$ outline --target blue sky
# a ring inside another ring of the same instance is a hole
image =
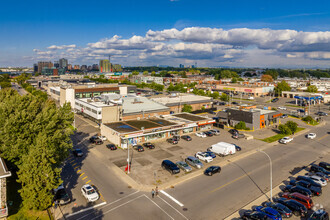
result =
[[[62,57],[68,58],[71,64],[88,64],[97,63],[109,53],[113,54],[113,61],[125,66],[136,65],[171,65],[176,66],[180,63],[190,65],[197,62],[199,66],[211,66],[290,67],[315,67],[326,68],[330,66],[330,1],[322,0],[307,1],[287,0],[270,1],[249,0],[179,0],[175,1],[165,0],[152,1],[148,0],[136,1],[82,1],[71,0],[67,1],[30,1],[21,0],[2,2],[2,11],[0,15],[0,67],[9,66],[31,66],[39,60],[56,60]]]

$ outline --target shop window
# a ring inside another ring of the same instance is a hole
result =
[[[185,128],[187,129],[183,129],[183,133],[189,133],[193,132],[193,128]]]

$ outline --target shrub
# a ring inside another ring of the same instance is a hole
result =
[[[287,121],[285,125],[291,130],[292,134],[293,133],[297,131],[298,125],[297,123],[292,121],[288,121],[288,123]]]
[[[315,121],[311,116],[307,116],[302,119],[302,120],[306,122],[310,122]]]
[[[247,128],[245,122],[241,121],[237,124],[236,124],[234,128],[237,129],[245,130],[249,130],[251,129]]]
[[[280,124],[278,128],[281,133],[281,134],[285,134],[288,135],[292,134],[292,132],[288,126],[283,124]]]

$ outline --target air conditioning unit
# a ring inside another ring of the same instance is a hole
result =
[[[137,117],[137,120],[140,120],[140,117]]]

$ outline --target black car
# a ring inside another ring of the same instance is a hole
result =
[[[241,147],[233,143],[232,143],[235,147],[236,151],[241,151],[242,150]]]
[[[103,144],[103,142],[100,138],[96,137],[95,138],[94,136],[90,138],[90,142],[94,144],[99,145]]]
[[[318,187],[314,186],[310,183],[306,181],[300,180],[302,181],[291,180],[289,184],[295,186],[295,185],[300,186],[301,186],[308,189],[312,192],[314,196],[320,196],[322,194],[322,190],[321,187]]]
[[[268,218],[266,214],[262,212],[256,211],[247,210],[247,212],[246,210],[241,218],[245,220],[251,219],[254,220],[267,220]]]
[[[288,118],[288,115],[286,114],[284,114],[279,117],[283,118]]]
[[[205,135],[209,137],[211,137],[215,134],[214,133],[210,131],[208,131],[204,132]]]
[[[311,168],[310,166],[310,171],[313,172],[321,172],[327,175],[330,175],[330,171],[328,171],[322,167],[318,166],[314,164],[312,164]]]
[[[180,136],[178,135],[173,135],[175,136],[171,137],[177,141],[181,140],[180,139]]]
[[[227,131],[233,135],[238,134],[240,132],[238,130],[234,129],[229,129],[231,130]]]
[[[182,138],[182,139],[187,141],[191,141],[192,139],[190,136],[186,135],[180,137]]]
[[[167,142],[171,143],[172,144],[178,144],[178,141],[177,140],[173,138],[169,138],[168,140],[167,138]]]
[[[217,113],[211,110],[209,110],[208,113],[212,114],[216,114]]]
[[[237,133],[233,135],[232,134],[232,138],[236,139],[245,138],[245,136],[246,135]]]
[[[155,147],[155,145],[149,142],[145,143],[144,142],[143,146],[150,149],[154,149]]]
[[[273,208],[274,209],[280,213],[282,217],[290,218],[292,216],[292,212],[289,208],[284,205],[280,203],[272,202],[265,202],[261,204],[263,205],[261,206]]]
[[[280,99],[277,98],[275,98],[271,100],[272,103],[276,102]]]
[[[116,150],[117,149],[116,145],[112,144],[107,144],[106,147],[111,150]]]
[[[78,149],[74,149],[73,152],[74,156],[78,157],[82,157],[83,155],[83,154],[82,150]]]
[[[314,211],[308,219],[309,220],[329,220],[329,215],[325,210],[321,209]]]
[[[233,105],[238,105],[238,103],[236,102],[232,102]]]
[[[54,202],[56,201],[58,204],[63,205],[67,204],[71,202],[71,200],[68,194],[64,188],[61,188],[57,190],[54,197]]]
[[[318,183],[317,183],[310,178],[306,176],[299,176],[295,179],[298,181],[302,180],[307,182],[311,183],[312,186],[320,187],[322,186]]]
[[[216,173],[220,173],[221,170],[220,166],[211,166],[207,168],[204,172],[205,175],[207,175],[211,176]]]
[[[163,160],[162,165],[161,163],[162,168],[168,170],[171,174],[175,174],[180,173],[180,169],[179,168],[176,164],[169,160]]]
[[[133,148],[139,152],[143,152],[144,150],[144,148],[140,145],[134,145]]]
[[[307,208],[302,204],[296,201],[291,199],[279,198],[278,199],[274,199],[274,201],[282,204],[289,208],[293,213],[294,215],[299,216],[306,216],[307,212]]]
[[[314,194],[309,189],[302,186],[298,186],[288,185],[283,189],[284,192],[288,192],[292,193],[297,192],[306,196],[312,197],[311,196]]]
[[[319,165],[321,167],[329,171],[330,171],[330,163],[324,162],[320,162]]]
[[[324,112],[317,112],[316,115],[321,116],[327,116],[328,114]]]
[[[219,102],[218,105],[226,105],[226,103],[224,102]]]

